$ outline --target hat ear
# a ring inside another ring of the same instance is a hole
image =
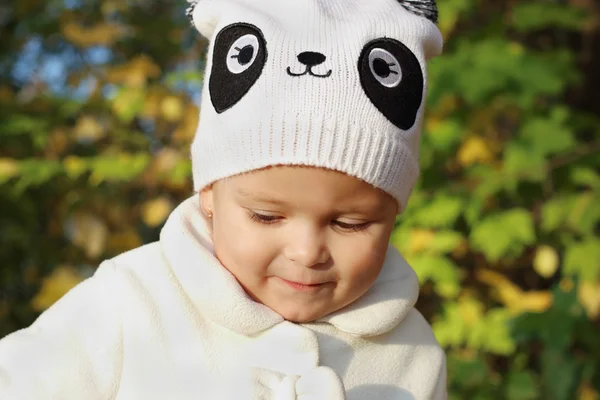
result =
[[[419,16],[424,17],[428,19],[434,23],[438,23],[438,11],[437,6],[435,0],[398,0],[399,3],[408,11]]]
[[[220,7],[215,7],[213,0],[187,0],[190,4],[186,11],[186,14],[190,21],[203,36],[208,39],[211,39],[217,25],[221,12],[219,11]]]

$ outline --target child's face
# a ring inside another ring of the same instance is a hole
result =
[[[309,322],[340,309],[356,300],[366,292],[376,279],[382,267],[395,219],[397,203],[392,197],[364,182],[339,172],[316,168],[280,166],[236,176],[218,182],[201,192],[203,212],[212,211],[212,234],[216,254],[221,263],[233,274],[251,297],[293,322]]]

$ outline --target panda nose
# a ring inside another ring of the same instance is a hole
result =
[[[321,64],[326,60],[326,56],[320,53],[316,52],[303,52],[299,54],[298,53],[297,59],[298,57],[299,62],[309,67],[315,66]]]

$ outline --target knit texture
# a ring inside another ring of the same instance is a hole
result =
[[[9,335],[0,341],[0,400],[105,400],[109,399],[182,400],[215,399],[313,400],[444,400],[446,393],[446,374],[445,357],[426,321],[413,307],[418,295],[416,275],[394,248],[389,249],[381,274],[366,294],[351,305],[312,323],[296,324],[284,320],[273,311],[249,298],[234,278],[218,261],[196,195],[178,207],[170,216],[161,233],[160,241],[130,251],[102,264],[94,276],[79,284],[39,317],[32,326]]]
[[[434,23],[437,13],[434,1],[371,0],[367,1],[332,0],[201,0],[188,11],[196,28],[210,40],[202,99],[200,121],[191,149],[194,184],[196,192],[222,178],[274,165],[304,165],[338,170],[365,181],[391,194],[403,210],[419,175],[418,153],[427,83],[426,60],[440,53],[442,45],[441,33]]]

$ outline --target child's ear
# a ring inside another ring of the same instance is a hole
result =
[[[213,185],[209,185],[203,189],[200,193],[200,204],[203,214],[208,217],[212,217],[213,211]]]

